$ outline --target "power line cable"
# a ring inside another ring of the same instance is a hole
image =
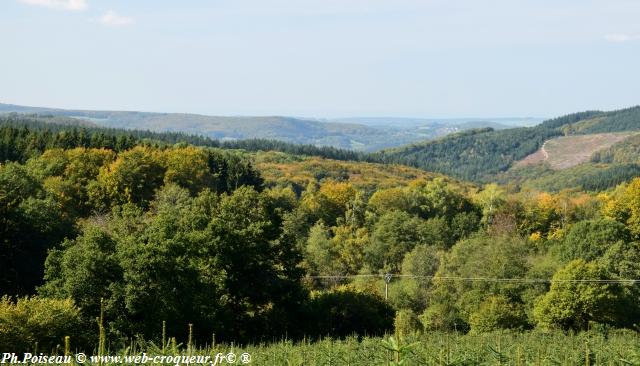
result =
[[[341,279],[364,278],[374,278],[378,277],[387,281],[395,278],[406,279],[419,279],[431,281],[457,281],[480,282],[511,283],[545,283],[549,284],[554,283],[591,283],[614,284],[636,284],[640,283],[640,279],[560,279],[522,278],[503,278],[481,277],[468,277],[446,276],[427,276],[396,274],[359,274],[357,275],[325,275],[307,276],[307,278],[314,279]]]

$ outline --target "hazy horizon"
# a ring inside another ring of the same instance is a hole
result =
[[[146,113],[169,114],[183,114],[198,115],[216,117],[244,117],[248,118],[257,117],[280,117],[319,121],[322,122],[347,122],[351,120],[375,120],[386,121],[385,125],[393,125],[393,120],[414,121],[427,121],[431,122],[438,121],[454,121],[458,122],[473,121],[510,121],[529,120],[542,121],[555,116],[547,116],[543,117],[537,116],[506,116],[502,117],[490,116],[455,116],[449,117],[427,116],[373,116],[361,115],[328,117],[318,116],[307,116],[278,114],[266,115],[222,114],[217,114],[195,113],[187,111],[177,112],[172,112],[152,110],[127,110],[105,109],[64,108],[53,106],[39,106],[5,102],[0,100],[0,105],[13,105],[19,107],[58,110],[87,111],[120,112]]]

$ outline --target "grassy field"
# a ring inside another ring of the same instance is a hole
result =
[[[588,161],[594,152],[607,148],[637,133],[635,132],[624,132],[620,133],[606,133],[586,135],[582,135],[564,136],[548,140],[544,144],[538,151],[515,164],[515,167],[519,167],[536,164],[543,162],[548,163],[552,169],[560,170],[570,168]]]
[[[478,335],[462,335],[447,333],[432,333],[410,336],[400,339],[396,337],[355,339],[355,337],[342,340],[327,339],[316,342],[303,342],[280,341],[275,343],[240,347],[226,344],[186,347],[169,345],[163,349],[148,343],[145,351],[151,354],[180,355],[209,355],[213,361],[217,353],[224,355],[234,353],[238,358],[235,364],[243,364],[238,359],[243,354],[249,354],[252,365],[285,365],[289,366],[326,365],[481,365],[640,365],[640,336],[633,331],[589,332],[572,335],[556,332],[546,333],[533,331],[522,332],[493,333]],[[142,348],[135,346],[117,354],[141,354]]]

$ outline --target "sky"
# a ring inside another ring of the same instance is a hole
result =
[[[199,113],[213,115],[281,115],[322,118],[368,116],[443,118],[466,117],[551,117],[584,110],[610,110],[640,104],[640,1],[632,0],[155,0],[0,0],[0,103],[66,108]]]

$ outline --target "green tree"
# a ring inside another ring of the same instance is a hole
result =
[[[110,328],[114,333],[155,335],[162,320],[167,320],[167,330],[175,334],[188,323],[198,324],[200,335],[215,333],[222,339],[248,340],[286,332],[297,320],[305,294],[300,285],[299,256],[290,244],[280,240],[281,231],[272,220],[277,215],[269,210],[273,207],[268,196],[249,187],[242,187],[230,194],[219,195],[207,190],[192,198],[187,190],[176,185],[169,185],[158,191],[147,212],[132,204],[117,206],[107,220],[89,221],[81,236],[67,243],[58,251],[52,251],[47,262],[46,283],[41,290],[43,294],[60,298],[71,297],[83,306],[84,315],[90,319],[98,315],[100,297],[107,299],[106,310]]]
[[[456,190],[442,178],[437,178],[428,182],[417,189],[415,200],[419,202],[420,211],[423,218],[444,217],[449,221],[458,213],[465,212],[474,211],[475,208],[471,201],[461,193]]]
[[[63,215],[57,203],[51,199],[44,197],[41,185],[28,171],[24,166],[16,163],[0,164],[0,268],[0,286],[4,294],[19,295],[33,294],[34,288],[42,282],[43,265],[47,250],[56,246],[65,236],[74,234],[72,224],[68,218]]]
[[[374,226],[371,236],[371,243],[365,250],[365,260],[371,269],[378,271],[379,270],[392,273],[399,273],[401,263],[406,253],[410,252],[417,244],[432,244],[427,242],[427,238],[425,234],[425,221],[417,217],[412,216],[407,213],[399,211],[391,211],[381,216]]]
[[[439,315],[444,319],[449,319],[456,322],[458,329],[471,323],[471,315],[478,312],[484,300],[491,296],[498,296],[508,301],[511,307],[518,308],[524,303],[523,294],[528,285],[519,282],[497,281],[493,279],[509,279],[526,277],[529,268],[528,255],[531,251],[526,241],[518,237],[504,236],[496,237],[481,235],[461,241],[454,245],[450,253],[442,259],[431,290],[427,318],[435,324],[439,324],[434,318],[438,316],[438,311],[445,311]],[[451,324],[444,323],[437,326],[451,327]],[[470,280],[478,278],[487,279],[479,281]],[[525,322],[527,318],[522,318],[519,323]],[[450,281],[446,278],[452,278],[457,279]]]
[[[604,255],[597,261],[613,278],[620,280],[635,280],[640,279],[640,261],[637,260],[640,258],[640,243],[634,242],[629,243],[620,241],[608,248]],[[624,303],[622,306],[625,310],[621,315],[623,319],[623,324],[628,325],[640,324],[640,304],[637,299],[640,299],[640,287],[638,283],[628,282],[621,282],[624,293]]]
[[[595,263],[579,259],[571,262],[557,272],[553,277],[553,282],[549,291],[535,306],[534,315],[538,325],[543,328],[555,328],[581,330],[587,329],[590,322],[596,322],[606,324],[617,324],[620,318],[620,306],[623,294],[621,285],[602,282],[597,282],[612,279],[605,270]]]
[[[330,230],[320,221],[311,228],[307,242],[305,256],[305,262],[308,268],[308,272],[313,275],[342,275],[341,270],[337,262],[338,253],[332,242]]]
[[[382,189],[375,191],[368,201],[368,209],[373,212],[379,215],[383,214],[389,211],[396,210],[408,212],[412,210],[410,197],[408,196],[407,189],[402,187],[394,187],[396,188]]]
[[[215,189],[218,185],[217,182],[218,178],[215,172],[211,172],[209,164],[209,156],[204,149],[190,146],[186,147],[170,149],[165,152],[167,169],[164,178],[164,183],[174,183],[189,190],[193,196],[205,188]]]
[[[582,221],[573,225],[556,249],[561,259],[567,261],[578,259],[582,259],[586,261],[592,261],[602,256],[607,250],[611,246],[619,242],[627,243],[631,241],[631,236],[625,225],[615,221],[607,219],[592,221]]]
[[[492,295],[483,301],[475,312],[471,313],[469,320],[471,328],[471,332],[478,334],[479,333],[489,332],[501,329],[518,328],[524,328],[528,327],[526,315],[522,304],[514,303],[509,299],[499,295]]]
[[[379,296],[364,292],[351,290],[345,287],[341,287],[325,292],[313,292],[308,305],[309,321],[308,327],[313,335],[322,336],[330,335],[336,337],[346,337],[354,334],[363,335],[382,335],[393,330],[394,320],[394,309]]]
[[[114,162],[102,168],[97,178],[97,184],[91,186],[89,194],[95,207],[101,207],[127,203],[133,203],[146,207],[152,199],[156,191],[163,183],[165,170],[161,157],[158,152],[146,147],[135,147],[134,149],[121,153]]]
[[[506,202],[506,193],[495,184],[487,184],[482,191],[478,192],[473,198],[482,209],[482,222],[486,225],[491,225],[493,222],[493,218],[498,211]]]

